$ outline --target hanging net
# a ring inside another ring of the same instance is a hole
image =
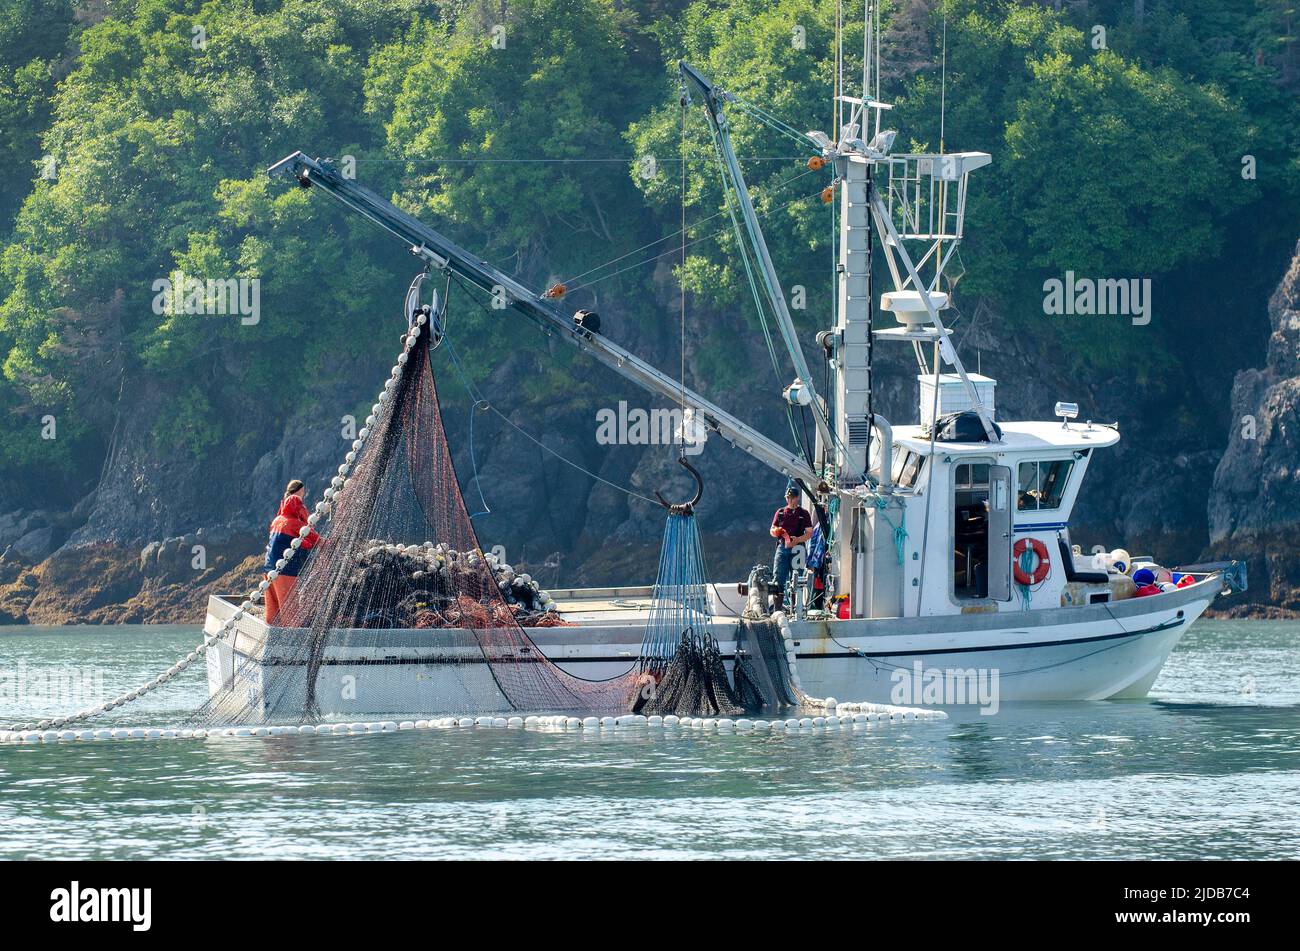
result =
[[[223,685],[198,712],[197,723],[309,722],[400,711],[409,715],[511,711],[621,713],[628,709],[642,672],[633,664],[624,676],[589,682],[559,669],[532,641],[522,626],[562,624],[554,612],[539,611],[535,584],[481,551],[462,498],[442,423],[430,360],[430,333],[417,334],[375,408],[347,479],[335,478],[330,515],[263,643],[237,649],[221,674]]]
[[[713,634],[705,571],[697,523],[694,514],[673,512],[667,519],[650,615],[640,657],[642,680],[632,710],[647,715],[709,716],[734,716],[745,712],[729,682],[717,640]]]

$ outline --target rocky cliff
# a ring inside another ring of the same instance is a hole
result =
[[[1265,367],[1238,372],[1232,391],[1232,415],[1225,452],[1216,469],[1208,506],[1209,545],[1206,557],[1247,557],[1252,589],[1236,598],[1235,612],[1261,613],[1263,606],[1291,616],[1300,616],[1300,440],[1300,247],[1298,243],[1289,268],[1267,305],[1271,328]]]

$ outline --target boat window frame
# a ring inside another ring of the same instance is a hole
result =
[[[924,468],[926,456],[902,445],[895,454],[895,458],[891,467],[891,481],[895,487],[905,489],[914,489]],[[913,467],[909,475],[909,466]]]
[[[1063,507],[1074,475],[1077,460],[1072,456],[1066,457],[1025,459],[1017,461],[1015,470],[1016,512],[1060,511]],[[1042,492],[1043,478],[1043,468],[1045,466],[1064,466],[1064,476],[1054,479],[1053,485],[1054,504],[1045,504]],[[1035,466],[1032,490],[1026,490],[1022,470],[1029,465]],[[1032,507],[1024,504],[1029,491],[1038,492],[1033,498],[1035,504]]]

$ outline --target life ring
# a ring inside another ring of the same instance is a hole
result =
[[[1013,556],[1014,576],[1016,583],[1024,586],[1039,585],[1048,575],[1050,571],[1050,562],[1047,547],[1040,539],[1032,538],[1023,538],[1016,542],[1013,548]],[[1022,554],[1031,549],[1037,557],[1037,564],[1031,575],[1022,567]]]

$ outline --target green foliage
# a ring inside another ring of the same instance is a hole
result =
[[[61,59],[72,33],[73,6],[70,0],[7,0],[0,8],[0,167],[6,170],[5,182],[0,185],[0,233],[7,231],[33,177],[49,172],[46,163],[35,164],[41,158],[39,138],[48,123],[56,72],[62,69]],[[0,282],[0,294],[6,288]]]
[[[76,66],[59,87],[42,147],[58,161],[54,180],[38,180],[21,209],[2,261],[5,298],[0,305],[0,343],[5,344],[4,378],[26,394],[29,412],[79,409],[88,415],[81,449],[93,457],[113,422],[113,401],[91,401],[106,364],[121,365],[130,381],[144,374],[180,386],[201,376],[208,382],[206,397],[221,415],[264,404],[277,388],[304,385],[355,331],[356,308],[377,285],[368,255],[374,241],[319,242],[331,219],[283,187],[270,190],[261,169],[298,145],[331,147],[374,137],[374,130],[362,113],[362,75],[367,51],[349,47],[352,14],[369,10],[375,23],[404,24],[409,3],[289,1],[264,12],[237,0],[216,0],[200,5],[174,0],[155,0],[129,7],[82,32]],[[251,325],[233,316],[157,313],[154,282],[178,269],[198,279],[259,279],[262,319]],[[104,334],[97,325],[110,310],[114,325]],[[66,308],[91,316],[81,322],[66,319]],[[187,418],[196,417],[202,407],[190,398]],[[193,443],[199,452],[214,445],[208,438]],[[324,296],[333,305],[322,309],[312,303]]]
[[[410,260],[381,233],[310,194],[267,179],[261,170],[293,149],[357,158],[358,177],[533,287],[563,280],[573,288],[565,306],[605,309],[635,348],[676,356],[676,280],[690,288],[690,378],[708,393],[739,392],[767,369],[738,360],[735,342],[759,336],[757,316],[699,103],[681,112],[675,62],[684,57],[742,101],[729,108],[732,136],[785,287],[804,286],[808,307],[794,316],[805,339],[831,320],[833,214],[818,198],[833,172],[806,167],[812,149],[759,121],[753,106],[799,130],[832,129],[835,6],[810,0],[519,0],[506,5],[460,0],[122,0],[76,20],[72,0],[9,0],[0,9],[0,161],[8,173],[0,192],[0,414],[13,423],[0,447],[0,477],[64,493],[80,491],[98,474],[120,393],[150,379],[170,395],[170,413],[153,430],[160,444],[209,453],[228,443],[250,449],[283,400],[387,356],[396,339],[387,331]],[[1130,0],[1062,5],[1000,0],[887,3],[884,96],[902,149],[986,150],[995,162],[973,175],[956,301],[967,313],[983,300],[1010,332],[1050,335],[1079,367],[1153,387],[1212,340],[1219,311],[1211,302],[1180,316],[1180,333],[1159,340],[1095,322],[1049,322],[1042,312],[1042,281],[1050,276],[1151,277],[1164,289],[1222,284],[1260,289],[1300,219],[1300,65],[1292,0],[1147,0],[1140,20]],[[453,322],[467,370],[477,383],[540,338],[514,314],[471,306],[455,288]],[[197,279],[259,281],[260,318],[158,311],[155,283],[177,271]],[[520,397],[541,405],[585,398],[591,385],[568,354],[518,382]],[[859,73],[862,29],[855,10],[844,33],[848,93]],[[674,239],[684,207],[689,247],[684,269]],[[60,439],[40,441],[38,419],[56,414]],[[1241,175],[1246,153],[1259,168],[1256,179]],[[1095,25],[1106,25],[1106,49],[1095,48]]]
[[[1240,167],[1238,156],[1224,153],[1218,143],[1241,140],[1245,128],[1241,112],[1217,90],[1182,81],[1169,70],[1146,71],[1104,50],[1079,65],[1062,52],[1033,62],[1034,82],[1005,133],[1012,170],[1011,209],[1027,228],[1031,265],[1091,274],[1161,274],[1196,258],[1219,253],[1224,216],[1247,199],[1244,190],[1232,187]]]
[[[508,5],[503,17],[486,16],[472,7],[454,22],[418,22],[400,41],[376,50],[368,75],[368,113],[386,120],[387,153],[406,170],[397,201],[529,283],[547,284],[575,275],[640,240],[647,222],[633,211],[637,199],[623,167],[606,159],[617,152],[628,116],[648,100],[645,78],[632,71],[624,29],[630,21],[607,0],[526,0]],[[479,331],[470,361],[480,367],[498,362],[516,344],[501,325],[520,318],[505,314],[497,318],[470,307],[457,316]]]
[[[202,389],[191,386],[170,400],[166,410],[154,423],[153,432],[154,438],[167,449],[183,449],[200,456],[221,443],[225,435],[219,416]]]

